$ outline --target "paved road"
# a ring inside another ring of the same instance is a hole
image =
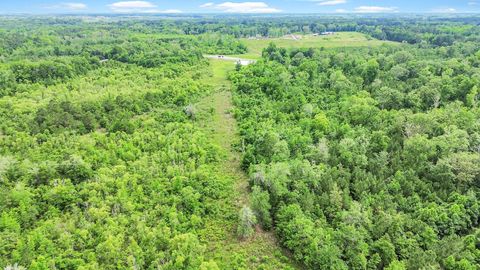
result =
[[[220,55],[204,55],[205,58],[222,60],[227,61],[241,62],[243,64],[241,65],[246,65],[251,64],[256,62],[256,60],[239,58]]]

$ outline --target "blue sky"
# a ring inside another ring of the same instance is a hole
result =
[[[114,0],[20,0],[0,0],[0,14],[21,13],[49,14],[56,13],[413,13],[435,12],[433,13],[480,12],[480,0],[249,0],[245,1],[223,0],[219,1],[213,0],[175,0],[126,1]]]

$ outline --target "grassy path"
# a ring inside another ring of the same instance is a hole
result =
[[[240,166],[241,155],[232,147],[239,139],[236,122],[232,113],[233,107],[229,81],[227,79],[227,73],[235,67],[231,61],[211,60],[212,75],[205,81],[213,86],[214,92],[195,105],[200,114],[205,116],[200,124],[220,147],[224,157],[220,162],[221,175],[230,178],[233,186],[231,197],[226,206],[227,210],[223,220],[213,220],[209,230],[216,230],[207,235],[207,257],[218,262],[221,269],[298,269],[279,246],[273,233],[257,229],[253,238],[243,241],[238,239],[236,235],[236,226],[237,214],[241,207],[249,204],[248,178]]]

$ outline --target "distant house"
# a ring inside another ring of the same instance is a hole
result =
[[[321,35],[334,35],[335,33],[336,32],[325,31],[327,32],[322,32]]]

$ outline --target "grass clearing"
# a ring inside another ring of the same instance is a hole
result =
[[[321,35],[317,36],[309,35],[294,35],[299,39],[295,39],[291,36],[288,36],[280,38],[252,39],[242,38],[241,40],[248,46],[248,51],[246,54],[238,55],[233,55],[236,57],[241,57],[249,59],[257,59],[261,57],[262,50],[272,42],[280,47],[289,49],[292,48],[339,48],[346,47],[344,48],[357,47],[380,46],[384,44],[399,44],[399,43],[388,41],[384,41],[372,38],[362,33],[352,32],[338,32],[332,35]]]
[[[215,87],[217,88],[221,86],[226,86],[230,83],[229,82],[227,78],[228,72],[232,71],[235,67],[235,63],[236,62],[211,59],[210,61],[211,65],[210,64],[212,75],[211,73],[211,77],[205,78],[205,82],[209,83]]]

